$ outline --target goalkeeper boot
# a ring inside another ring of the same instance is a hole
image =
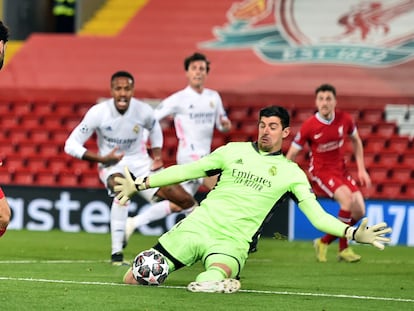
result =
[[[338,253],[338,261],[343,261],[352,263],[353,262],[357,262],[361,260],[361,256],[355,253],[354,252],[349,246]]]
[[[314,249],[315,249],[316,258],[318,262],[327,262],[327,254],[328,244],[322,242],[320,238],[313,240]]]
[[[113,266],[130,266],[130,263],[125,261],[124,261],[123,257],[123,253],[122,252],[118,252],[111,255],[111,262]]]
[[[232,293],[236,292],[240,289],[240,285],[241,286],[239,281],[235,279],[223,279],[225,280],[217,281],[194,282],[191,282],[187,287],[188,291],[195,292],[218,293]]]

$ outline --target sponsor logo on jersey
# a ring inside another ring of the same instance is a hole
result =
[[[135,133],[139,133],[140,129],[140,126],[139,125],[135,125],[133,129],[134,134]]]
[[[276,176],[277,172],[277,168],[274,166],[272,166],[269,170],[269,175],[272,176]]]
[[[342,1],[320,0],[304,1],[292,0],[246,0],[234,2],[226,13],[228,23],[223,26],[217,26],[213,28],[214,40],[203,42],[199,44],[202,48],[221,50],[241,50],[252,49],[257,56],[265,62],[272,64],[318,63],[348,65],[363,67],[387,67],[410,61],[414,58],[414,29],[411,24],[414,19],[414,1],[410,0],[350,0]],[[309,14],[309,7],[325,9],[314,10]]]

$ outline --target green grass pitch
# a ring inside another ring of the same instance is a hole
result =
[[[189,293],[185,288],[202,269],[201,263],[172,273],[162,287],[151,287],[123,285],[121,279],[127,267],[114,267],[109,264],[110,242],[109,234],[18,231],[9,230],[0,240],[0,310],[100,310],[181,310],[331,310],[382,310],[414,310],[414,248],[399,246],[390,246],[381,251],[369,246],[353,245],[354,250],[363,256],[361,262],[352,264],[336,261],[337,244],[330,245],[327,263],[317,263],[314,258],[311,242],[292,242],[268,238],[262,239],[259,244],[259,251],[250,256],[241,276],[242,290],[234,294]],[[135,234],[125,250],[126,259],[132,259],[136,253],[153,245],[157,238]]]

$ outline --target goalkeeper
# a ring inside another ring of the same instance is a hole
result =
[[[238,291],[240,287],[239,276],[248,256],[249,244],[257,230],[277,202],[289,196],[298,203],[300,209],[318,230],[361,243],[371,244],[380,249],[384,248],[383,244],[391,240],[383,235],[392,231],[384,222],[367,228],[367,219],[363,220],[360,226],[356,228],[347,225],[325,212],[316,199],[305,174],[296,163],[286,159],[281,152],[282,142],[289,134],[289,114],[285,108],[277,106],[271,106],[260,110],[257,142],[233,142],[217,149],[209,155],[197,161],[183,165],[175,165],[153,175],[133,180],[126,167],[125,178],[117,177],[115,189],[118,198],[123,205],[138,191],[153,187],[159,187],[219,173],[220,177],[216,186],[192,213],[159,238],[158,242],[153,248],[165,257],[169,265],[169,272],[191,265],[201,260],[205,268],[187,288],[191,292],[219,292],[230,293]],[[128,284],[137,284],[131,269],[124,275],[124,282]]]

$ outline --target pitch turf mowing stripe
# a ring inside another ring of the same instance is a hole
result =
[[[245,289],[243,290],[239,290],[239,292],[250,293],[254,293],[276,295],[306,296],[320,297],[337,298],[355,299],[366,300],[377,300],[384,301],[403,302],[414,303],[414,299],[397,298],[387,297],[360,296],[355,295],[333,294],[315,293],[293,292],[284,291],[282,292],[278,291],[274,291],[252,290]],[[55,283],[67,284],[88,285],[111,286],[131,286],[124,284],[119,283],[103,282],[76,281],[64,280],[37,279],[29,278],[22,278],[4,277],[0,276],[0,281],[21,281],[32,282]],[[186,287],[178,286],[158,286],[161,288],[182,289],[186,289]]]

